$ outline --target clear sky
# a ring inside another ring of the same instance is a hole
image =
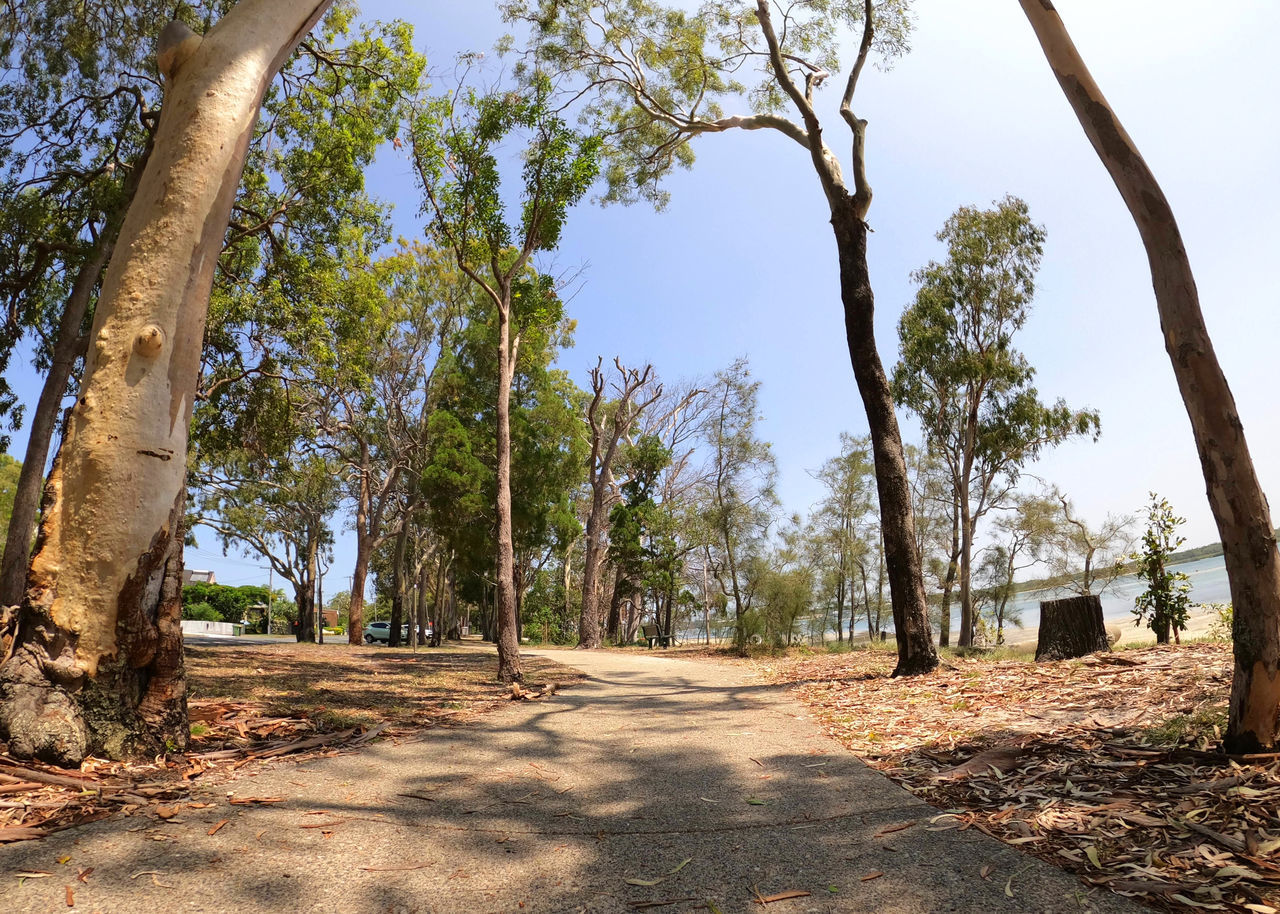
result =
[[[896,321],[914,293],[908,274],[942,253],[934,234],[958,205],[988,203],[1010,192],[1022,197],[1049,233],[1033,315],[1017,342],[1037,370],[1041,396],[1101,411],[1101,440],[1066,444],[1030,470],[1065,489],[1088,519],[1139,511],[1153,489],[1189,519],[1183,531],[1192,545],[1217,540],[1188,423],[1163,346],[1145,256],[1131,219],[1059,90],[1015,0],[919,0],[913,50],[890,71],[867,70],[854,109],[869,121],[867,160],[872,187],[870,266],[877,299],[877,338],[887,366],[896,359]],[[845,348],[834,245],[821,192],[803,149],[780,135],[761,131],[714,135],[697,140],[695,169],[671,179],[669,209],[580,206],[572,215],[555,263],[586,271],[570,310],[578,322],[577,345],[560,360],[582,384],[597,356],[653,365],[665,378],[709,374],[745,353],[761,386],[762,436],[773,443],[780,470],[780,494],[788,511],[805,511],[821,494],[808,472],[836,453],[840,431],[866,432]],[[1263,487],[1280,492],[1280,429],[1275,366],[1280,330],[1277,288],[1268,267],[1280,246],[1279,108],[1273,98],[1280,81],[1280,3],[1245,0],[1210,7],[1187,0],[1060,0],[1059,10],[1095,77],[1145,156],[1174,206],[1193,264],[1209,329],[1234,392]],[[457,51],[488,48],[503,29],[486,3],[366,3],[371,18],[408,17],[436,73],[448,74]],[[420,235],[416,190],[403,154],[387,153],[370,176],[373,193],[395,202],[397,232]],[[187,566],[214,569],[227,584],[265,580],[252,561],[225,561],[206,532]],[[835,115],[838,88],[826,91],[827,142],[844,151],[847,134]],[[345,586],[352,550],[343,544],[324,590],[330,595]],[[904,418],[904,438],[919,441],[918,428]]]

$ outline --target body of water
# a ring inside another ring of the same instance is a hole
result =
[[[1218,556],[1172,566],[1172,570],[1180,571],[1187,575],[1191,584],[1190,599],[1193,604],[1229,603],[1231,599],[1223,556]],[[1104,619],[1108,625],[1125,624],[1132,626],[1134,622],[1133,610],[1135,598],[1147,588],[1146,582],[1135,575],[1128,575],[1118,578],[1101,596]],[[1039,601],[1056,599],[1072,595],[1069,591],[1050,589],[1042,591],[1030,591],[1016,595],[1010,602],[1010,606],[1022,612],[1022,625],[1027,628],[1039,627]],[[1017,629],[1006,622],[1006,640]]]

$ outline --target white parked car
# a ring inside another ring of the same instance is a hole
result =
[[[364,632],[364,641],[369,644],[377,642],[389,643],[391,626],[388,621],[379,621],[368,624]],[[408,643],[409,626],[406,624],[401,626],[401,643]]]

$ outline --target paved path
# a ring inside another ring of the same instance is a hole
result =
[[[973,831],[928,831],[936,813],[831,742],[785,691],[752,683],[739,669],[647,655],[546,653],[589,673],[589,680],[546,701],[514,704],[472,725],[305,764],[284,764],[193,797],[214,806],[180,813],[181,821],[163,822],[152,816],[119,817],[0,850],[0,912],[66,912],[68,884],[78,911],[395,912],[762,912],[752,896],[804,890],[811,895],[768,905],[769,912],[1135,912],[1143,910]],[[261,808],[228,805],[227,789],[241,796],[287,796],[287,802]],[[18,883],[19,869],[46,870],[55,876]],[[83,867],[94,867],[84,883],[75,880]],[[653,885],[628,884],[627,879],[663,880]]]

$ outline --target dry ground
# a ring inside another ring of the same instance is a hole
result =
[[[1019,660],[948,659],[934,676],[900,680],[890,679],[895,654],[880,650],[797,658],[747,660],[769,681],[789,684],[813,708],[830,734],[872,765],[940,809],[932,829],[978,829],[1107,887],[1167,910],[1217,910],[1274,914],[1280,907],[1280,754],[1227,758],[1216,751],[1223,726],[1232,666],[1229,644],[1201,643],[1094,655],[1077,661],[1037,664]]]
[[[459,723],[512,700],[512,692],[495,682],[495,660],[491,653],[456,647],[418,650],[283,643],[270,646],[187,648],[186,657],[190,691],[191,743],[186,752],[173,752],[150,763],[125,764],[90,758],[75,772],[14,760],[0,750],[0,843],[41,837],[51,831],[121,812],[175,809],[192,779],[230,778],[268,759],[332,754],[364,744],[378,736],[410,736],[417,731]],[[525,660],[526,688],[534,693],[580,681],[582,674],[537,658]]]

